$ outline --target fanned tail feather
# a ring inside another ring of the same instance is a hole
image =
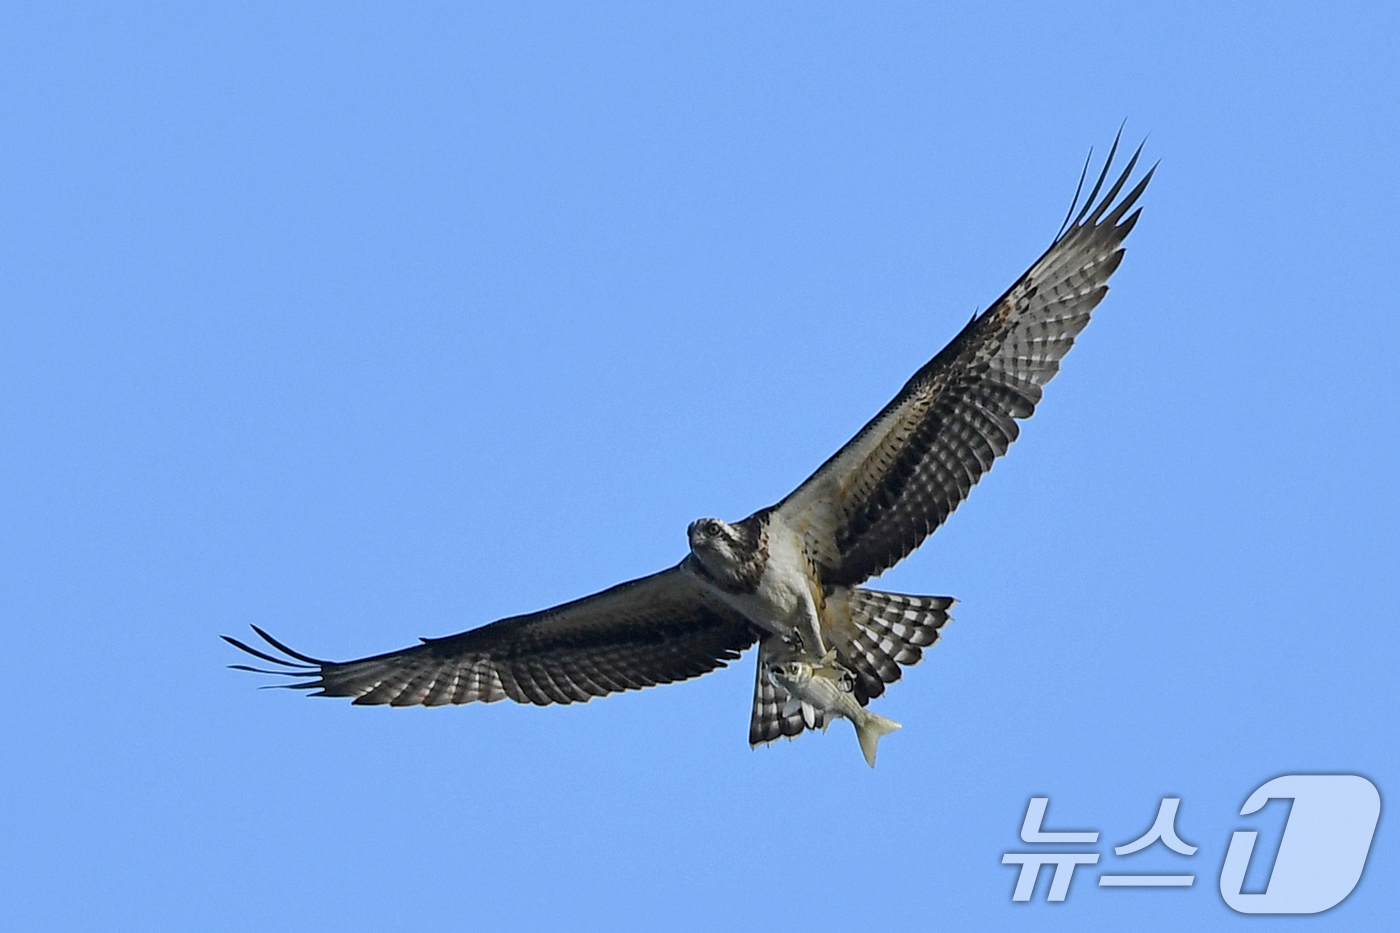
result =
[[[950,619],[949,610],[957,600],[949,597],[907,595],[857,588],[835,588],[827,596],[828,608],[835,622],[832,640],[842,661],[857,677],[856,693],[862,705],[884,693],[885,685],[901,679],[903,666],[911,666],[922,659],[923,649],[936,643],[943,627]]]
[[[792,699],[784,689],[773,683],[766,673],[767,664],[774,658],[786,654],[788,650],[777,637],[769,635],[761,641],[758,654],[756,679],[750,725],[749,742],[751,746],[770,743],[781,737],[794,738],[808,728],[825,729],[829,723],[827,712],[810,707],[812,720],[809,724],[800,703],[793,707]]]
[[[856,588],[837,587],[825,594],[828,617],[832,623],[829,641],[837,652],[837,661],[856,675],[855,695],[862,706],[883,693],[886,685],[902,677],[902,667],[917,663],[922,657],[923,649],[934,644],[950,617],[949,610],[956,600],[950,597],[916,596]],[[814,724],[808,725],[800,710],[787,710],[787,693],[764,674],[767,661],[789,649],[771,635],[760,644],[749,736],[750,745],[768,744],[780,737],[794,738],[809,728],[827,728],[829,716],[818,709]]]

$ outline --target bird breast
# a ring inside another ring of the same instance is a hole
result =
[[[800,538],[785,528],[770,526],[767,530],[767,560],[752,592],[726,594],[728,602],[758,626],[786,638],[795,626],[815,610],[814,590],[815,584],[811,567],[805,556]]]

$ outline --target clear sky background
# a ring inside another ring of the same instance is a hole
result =
[[[1294,772],[1359,773],[1399,801],[1396,438],[1400,17],[1394,4],[498,4],[46,4],[8,3],[0,17],[0,667],[9,702],[0,722],[0,925],[17,930],[650,930],[1239,929],[1258,923],[1226,908],[1215,884],[1233,830],[1276,840],[1286,804],[1240,818],[1243,799],[1268,778]],[[753,657],[699,680],[564,708],[368,709],[256,687],[267,679],[224,669],[240,657],[217,637],[260,625],[308,654],[354,658],[572,599],[677,562],[694,517],[740,518],[788,493],[1041,252],[1059,227],[1090,145],[1101,155],[1126,118],[1125,139],[1162,163],[1112,290],[1019,440],[941,531],[876,585],[961,599],[944,640],[873,708],[904,723],[868,770],[847,725],[752,752],[746,745]],[[1065,904],[1011,904],[1017,831],[1031,795],[1050,796],[1049,828],[1100,830],[1101,865],[1080,871]],[[1372,931],[1400,920],[1400,837],[1384,812],[1365,877],[1348,902],[1289,929]],[[1182,798],[1178,831],[1199,853],[1111,854],[1147,829],[1162,796]],[[1099,870],[1194,872],[1191,890],[1099,890]]]

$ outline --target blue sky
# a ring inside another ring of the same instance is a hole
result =
[[[1361,773],[1388,796],[1399,791],[1395,562],[1400,545],[1395,408],[1400,130],[1395,5],[1251,4],[798,4],[239,4],[7,4],[0,24],[0,609],[9,710],[1,720],[0,913],[12,929],[715,929],[1245,929],[1215,889],[1232,831],[1277,839],[1284,805],[1239,817],[1250,791],[1281,773]],[[904,723],[868,770],[847,727],[749,751],[750,657],[700,680],[565,708],[366,709],[258,687],[218,636],[258,624],[310,654],[355,658],[571,599],[678,561],[694,517],[739,518],[786,495],[1039,254],[1059,227],[1089,146],[1104,151],[1122,121],[1160,167],[1112,290],[1019,440],[944,528],[878,585],[961,599],[944,640],[873,708]],[[1033,795],[1050,796],[1049,828],[1100,830],[1102,864],[1077,876],[1066,903],[1010,903],[1016,869],[1001,864]],[[1384,811],[1365,875],[1352,897],[1326,914],[1272,922],[1319,931],[1375,929],[1400,919],[1396,840]],[[1110,853],[1146,830],[1164,795],[1182,798],[1177,830],[1199,853]],[[1099,890],[1092,878],[1108,870],[1195,872],[1189,890]]]

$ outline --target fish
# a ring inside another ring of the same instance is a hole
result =
[[[772,683],[787,693],[788,699],[782,715],[791,716],[800,709],[808,728],[826,728],[828,715],[847,719],[853,724],[863,756],[871,768],[875,766],[878,741],[880,737],[901,728],[899,723],[869,711],[860,704],[854,693],[855,676],[837,661],[835,649],[827,652],[818,664],[800,657],[771,661],[765,671]]]

